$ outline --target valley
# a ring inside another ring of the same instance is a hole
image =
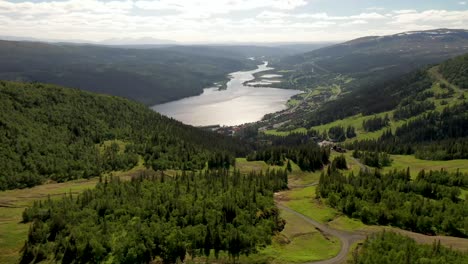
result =
[[[12,53],[0,53],[0,79],[0,88],[0,263],[274,263],[362,264],[377,263],[466,263],[468,258],[468,134],[467,31],[439,29],[357,39],[307,52],[285,47],[219,46],[173,46],[153,48],[110,47],[42,43],[0,42],[0,50],[8,48]],[[54,58],[46,65],[43,57]]]

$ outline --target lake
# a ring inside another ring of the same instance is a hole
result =
[[[242,83],[255,79],[253,74],[273,69],[269,67],[267,61],[263,64],[258,66],[257,70],[235,72],[230,74],[230,79],[225,90],[219,90],[219,87],[206,88],[202,94],[158,105],[152,107],[152,109],[162,114],[178,120],[184,123],[196,126],[221,125],[230,126],[259,121],[266,114],[283,110],[287,108],[286,104],[289,98],[303,91],[265,87],[257,87],[247,86]]]

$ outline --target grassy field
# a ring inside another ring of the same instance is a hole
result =
[[[315,192],[316,190],[316,186],[312,186],[300,189],[295,189],[282,193],[279,200],[287,206],[296,211],[310,218],[322,223],[327,224],[334,228],[342,230],[353,231],[365,228],[365,226],[361,221],[353,219],[343,215],[336,210],[326,205],[324,200],[316,198]]]
[[[284,136],[286,136],[292,133],[300,133],[304,134],[307,133],[307,129],[305,128],[298,128],[293,130],[287,131],[279,131],[275,129],[268,130],[262,131],[267,135]]]
[[[274,237],[272,245],[265,248],[258,253],[248,257],[241,257],[241,262],[250,263],[300,263],[321,260],[330,258],[338,254],[341,246],[339,240],[333,237],[325,237],[312,226],[299,217],[291,213],[281,211],[281,217],[286,220],[286,224],[285,228],[281,233]]]
[[[439,170],[443,169],[449,171],[455,171],[458,169],[462,172],[468,173],[468,160],[458,160],[440,161],[422,160],[418,159],[411,155],[390,155],[393,161],[392,166],[383,168],[383,171],[387,171],[391,170],[396,169],[400,170],[410,168],[411,177],[415,177],[422,169],[427,171],[432,170]]]
[[[284,230],[272,238],[272,244],[264,248],[260,248],[257,253],[247,256],[241,256],[235,263],[265,263],[276,264],[299,263],[328,259],[333,257],[339,252],[341,245],[339,240],[333,237],[326,237],[301,218],[292,213],[281,211],[281,217],[286,220],[286,224]],[[185,261],[188,263],[218,263],[216,264],[233,263],[225,253],[221,253],[218,260],[214,260],[213,256],[209,259],[199,257],[193,260]]]

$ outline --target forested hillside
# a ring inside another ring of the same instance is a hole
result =
[[[130,169],[142,158],[146,166],[158,170],[173,168],[178,169],[202,169],[210,159],[219,161],[212,163],[212,167],[229,165],[235,154],[245,153],[245,146],[233,139],[200,130],[162,116],[143,105],[121,98],[95,94],[74,89],[36,83],[21,83],[0,81],[0,189],[24,188],[39,184],[48,179],[63,181],[85,177],[97,176],[106,171]],[[225,157],[223,161],[216,157]]]
[[[468,201],[459,198],[461,192],[460,188],[468,188],[468,175],[461,173],[449,173],[445,171],[421,171],[415,180],[411,179],[409,171],[394,171],[384,174],[377,171],[373,172],[362,171],[357,175],[352,174],[346,175],[336,170],[329,169],[326,174],[321,175],[317,192],[319,196],[326,198],[329,205],[339,210],[348,216],[362,220],[365,224],[378,225],[390,225],[425,234],[440,234],[461,237],[468,237],[467,221],[468,217]]]
[[[58,201],[49,200],[41,203],[37,203],[23,213],[23,221],[33,223],[23,250],[20,263],[38,263],[45,260],[63,263],[148,263],[162,258],[163,263],[182,263],[186,257],[207,256],[214,254],[217,258],[220,252],[225,252],[235,260],[241,255],[248,255],[254,253],[262,246],[271,244],[271,235],[282,230],[285,224],[273,202],[273,193],[287,187],[287,174],[283,171],[271,171],[241,175],[238,171],[232,174],[226,170],[184,173],[173,177],[167,177],[163,175],[143,175],[128,182],[121,182],[117,179],[106,180],[98,184],[94,190],[90,190],[77,197],[66,197]]]
[[[399,34],[384,36],[371,36],[357,39],[306,53],[285,58],[278,63],[278,68],[294,70],[286,75],[289,79],[288,85],[299,87],[308,87],[322,77],[327,77],[331,74],[343,74],[357,79],[359,84],[374,81],[388,79],[411,71],[429,64],[439,63],[452,57],[468,52],[468,30],[439,29],[426,31],[404,32]]]
[[[141,102],[148,105],[169,101],[189,96],[200,94],[203,88],[209,87],[215,82],[225,80],[227,73],[248,68],[254,68],[255,62],[249,60],[241,53],[207,47],[198,49],[194,47],[176,48],[137,49],[114,48],[99,46],[63,44],[53,44],[33,42],[0,41],[0,79],[18,81],[31,81],[56,84],[95,92],[121,96]]]
[[[464,88],[468,89],[468,53],[467,55],[461,56],[450,60],[446,62],[441,64],[439,68],[442,75],[450,82],[455,85],[459,86],[460,88]]]

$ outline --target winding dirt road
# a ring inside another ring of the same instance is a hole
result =
[[[280,204],[277,204],[278,207],[283,210],[294,214],[311,224],[321,232],[325,234],[339,238],[341,242],[341,247],[340,251],[337,256],[327,260],[312,262],[308,262],[303,264],[337,264],[346,262],[348,252],[350,251],[350,247],[356,242],[366,239],[366,234],[360,234],[356,232],[353,233],[334,229],[329,227],[314,220],[290,208]]]
[[[353,232],[338,230],[314,220],[284,205],[277,201],[276,204],[280,209],[296,215],[315,227],[318,230],[324,234],[336,237],[341,241],[341,248],[339,254],[330,259],[319,261],[307,262],[302,264],[341,264],[346,263],[348,254],[353,244],[357,242],[365,240],[367,236],[371,235],[373,233],[380,232],[385,230],[398,233],[413,239],[418,243],[425,244],[431,244],[435,241],[440,241],[442,245],[462,251],[468,252],[468,239],[445,236],[430,236],[404,230],[392,227],[373,226],[366,230],[360,230]],[[304,188],[316,185],[319,183],[317,182],[305,185],[290,185],[289,188],[292,189]],[[361,168],[369,169],[357,160],[355,160]]]

